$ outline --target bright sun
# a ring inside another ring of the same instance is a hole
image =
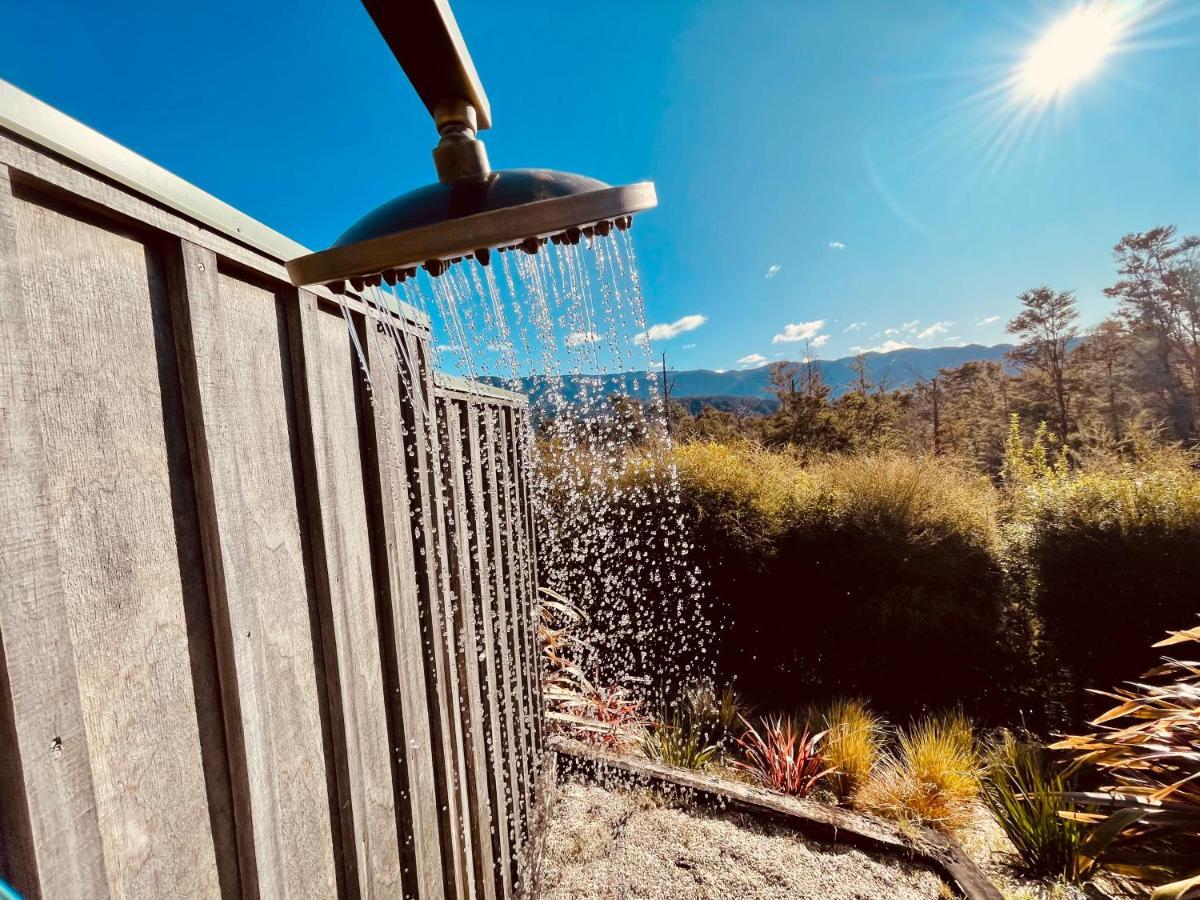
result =
[[[1015,73],[1015,90],[1025,101],[1044,106],[1061,97],[1081,82],[1095,74],[1120,41],[1129,23],[1115,3],[1104,0],[1093,0],[1079,5],[1050,25],[1044,33],[1029,49]]]

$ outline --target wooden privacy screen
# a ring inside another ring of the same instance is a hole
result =
[[[208,226],[40,141],[0,128],[0,832],[0,875],[29,898],[334,897],[505,898],[527,890],[542,744],[535,638],[535,584],[530,501],[523,447],[527,410],[521,397],[438,376],[430,370],[428,322],[410,308],[396,313],[396,336],[370,333],[358,298],[348,304],[376,386],[374,399],[365,387],[342,314],[329,295],[291,289],[278,256],[244,240],[241,226]]]

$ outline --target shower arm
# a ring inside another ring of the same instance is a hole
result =
[[[634,214],[658,204],[652,182],[612,186],[592,178],[544,169],[490,170],[485,148],[475,135],[491,126],[490,106],[447,0],[361,0],[434,120],[441,139],[432,153],[440,182],[419,187],[382,204],[355,223],[328,249],[289,260],[286,268],[295,286],[322,284],[337,292],[394,283],[416,276],[418,266],[434,277],[469,255],[486,267],[493,251],[522,250],[531,255],[548,242],[572,244],[630,226]]]
[[[432,153],[440,182],[486,176],[490,170],[484,144],[476,138],[477,132],[491,127],[490,104],[447,0],[362,0],[364,6],[434,120],[441,139]]]

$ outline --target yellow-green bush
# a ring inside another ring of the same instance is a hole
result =
[[[867,696],[878,710],[894,718],[961,704],[979,720],[1044,729],[1080,713],[1085,687],[1105,687],[1153,659],[1130,656],[1164,629],[1200,610],[1200,477],[1182,452],[1143,454],[1133,463],[1074,470],[1042,444],[1024,445],[1017,427],[1010,439],[1003,477],[998,485],[949,459],[887,455],[832,456],[814,461],[740,442],[683,444],[670,456],[640,451],[604,489],[618,500],[609,511],[625,534],[639,535],[618,550],[606,544],[606,560],[623,551],[643,560],[656,553],[653,521],[662,517],[661,492],[637,490],[649,482],[665,483],[674,464],[688,541],[708,587],[720,675],[735,682],[751,701],[782,708],[841,695]],[[622,621],[671,621],[659,611],[609,604]]]
[[[1149,666],[1155,659],[1146,648],[1160,632],[1200,612],[1200,477],[1190,469],[1176,465],[1151,469],[1141,466],[1102,472],[1063,473],[1041,476],[1011,488],[1008,518],[1009,553],[1025,574],[1025,588],[1042,626],[1042,669],[1047,682],[1058,686],[1051,692],[1065,700],[1056,718],[1079,719],[1096,705],[1084,692],[1089,688],[1103,688]]]
[[[1011,669],[1006,584],[1001,558],[996,493],[988,482],[948,461],[888,455],[831,458],[805,466],[797,458],[748,445],[703,444],[680,447],[676,453],[684,509],[700,548],[697,558],[709,579],[721,629],[721,665],[754,699],[773,702],[781,690],[793,695],[853,692],[870,696],[883,709],[905,713],[924,705],[984,702],[995,692],[996,676]]]

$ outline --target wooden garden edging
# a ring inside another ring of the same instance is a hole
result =
[[[837,843],[846,843],[869,850],[889,852],[922,859],[943,874],[968,900],[1002,900],[1002,895],[954,840],[923,827],[905,833],[888,823],[827,805],[785,796],[771,791],[641,759],[611,753],[558,736],[547,739],[547,747],[557,755],[560,774],[580,774],[603,783],[621,772],[620,782],[627,784],[632,776],[634,783],[704,803],[781,823],[817,839]]]

